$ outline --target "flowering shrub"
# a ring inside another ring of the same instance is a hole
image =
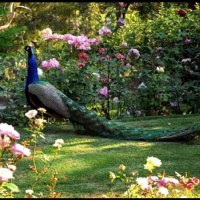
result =
[[[29,166],[31,172],[34,173],[34,180],[31,188],[25,190],[25,197],[31,198],[42,197],[46,196],[42,193],[37,194],[34,190],[35,186],[46,173],[51,173],[50,184],[46,186],[48,191],[47,197],[50,198],[60,197],[61,193],[55,191],[55,187],[57,182],[58,181],[56,177],[57,173],[56,169],[52,168],[52,164],[58,152],[64,143],[64,139],[58,139],[54,141],[56,142],[52,145],[56,150],[53,159],[48,158],[44,153],[44,166],[37,166],[36,157],[36,151],[37,145],[39,138],[45,139],[44,133],[40,132],[44,129],[46,121],[42,115],[47,111],[43,108],[39,108],[38,110],[30,110],[24,114],[29,120],[29,129],[32,134],[30,139],[26,139],[23,144],[17,143],[17,140],[20,140],[20,134],[15,130],[13,126],[6,123],[1,123],[0,126],[0,187],[0,197],[14,197],[16,193],[21,190],[15,183],[15,178],[14,174],[17,169],[17,165],[19,161],[25,157],[30,157],[33,164]],[[28,146],[32,147],[32,150],[26,147]],[[41,115],[41,118],[36,116]]]
[[[42,61],[41,65],[43,69],[44,69],[59,68],[60,66],[59,62],[54,58],[50,59],[46,61]]]
[[[37,194],[37,193],[33,191],[37,184],[44,175],[51,172],[50,184],[46,186],[48,191],[47,197],[50,198],[57,198],[61,196],[61,192],[56,192],[55,189],[57,182],[57,173],[56,169],[52,168],[52,165],[54,160],[57,155],[58,152],[64,143],[64,139],[59,139],[55,140],[55,142],[52,146],[56,148],[56,150],[53,159],[48,158],[45,153],[44,155],[43,153],[44,162],[44,166],[37,166],[36,160],[35,155],[36,157],[36,152],[37,144],[40,138],[44,140],[45,138],[44,133],[43,135],[42,131],[45,127],[45,123],[47,123],[47,122],[44,118],[44,114],[47,111],[43,108],[39,108],[36,110],[29,110],[25,115],[29,120],[29,129],[32,133],[32,137],[30,141],[29,141],[33,146],[33,148],[32,165],[29,165],[30,171],[34,173],[35,179],[32,184],[32,187],[26,190],[25,193],[25,197],[32,198],[40,197],[45,197],[45,195],[41,192]],[[40,113],[41,117],[37,117]]]
[[[83,35],[77,36],[76,36],[69,34],[62,35],[60,34],[53,34],[51,29],[49,28],[46,29],[42,30],[41,33],[42,38],[47,41],[50,40],[61,41],[65,41],[71,46],[79,50],[89,50],[91,49],[91,45],[100,43],[98,38],[90,38],[90,39],[86,36],[82,34]]]
[[[125,19],[123,15],[124,9],[128,6],[126,2],[117,2],[117,11],[119,15],[116,20],[115,12],[108,13],[105,18],[105,24],[99,24],[100,29],[96,29],[97,37],[93,36],[90,38],[84,34],[80,34],[76,36],[72,34],[62,34],[54,33],[50,28],[44,29],[41,33],[41,48],[40,55],[43,61],[53,57],[59,60],[60,64],[60,69],[55,71],[46,70],[44,73],[46,79],[70,97],[79,103],[94,109],[101,114],[109,118],[105,112],[109,114],[114,111],[118,117],[127,113],[126,110],[131,111],[128,113],[135,113],[136,110],[143,110],[145,115],[160,114],[164,115],[171,112],[181,113],[181,105],[185,108],[184,104],[197,105],[198,94],[198,90],[195,83],[193,89],[195,95],[187,95],[191,90],[189,82],[183,85],[186,74],[191,74],[193,77],[198,75],[197,62],[193,65],[194,55],[190,62],[180,62],[190,57],[182,57],[188,53],[183,51],[198,52],[197,49],[189,51],[189,49],[193,44],[193,31],[198,33],[197,25],[191,26],[198,15],[197,11],[187,8],[180,8],[180,6],[172,6],[167,9],[161,5],[158,10],[158,12],[147,19],[148,23],[142,20],[137,12],[127,13],[125,27]],[[109,90],[109,96],[99,95],[99,91],[106,86]],[[169,102],[177,102],[177,110],[171,107]],[[116,21],[120,28],[115,33],[113,25]],[[140,83],[145,83],[146,89],[140,91]],[[114,97],[118,97],[120,103],[116,104],[112,100]],[[197,113],[199,105],[194,108],[187,108],[192,110]],[[134,89],[128,86],[134,84]],[[99,105],[101,105],[101,109],[99,111]],[[187,17],[179,17],[187,15]],[[135,82],[135,78],[139,83]]]
[[[146,177],[134,177],[138,174],[134,171],[128,176],[126,172],[126,167],[122,164],[119,166],[117,174],[110,172],[109,177],[112,182],[119,180],[125,183],[129,188],[122,194],[118,197],[129,198],[183,198],[196,197],[200,197],[196,190],[199,185],[200,180],[196,177],[191,178],[186,176],[181,175],[175,171],[176,177],[172,176],[166,176],[166,172],[160,173],[154,176],[153,172],[156,168],[161,167],[162,163],[160,159],[152,156],[147,158],[147,162],[144,166],[144,169],[148,170],[151,173]],[[105,195],[104,195],[106,197],[110,197]]]
[[[15,130],[13,126],[6,123],[1,123],[0,126],[0,178],[0,197],[13,197],[15,192],[19,192],[19,188],[13,182],[12,184],[12,179],[14,179],[14,172],[16,171],[17,167],[16,167],[18,162],[25,156],[30,156],[31,154],[30,149],[16,142],[20,139],[20,134]]]
[[[95,109],[99,107],[99,103],[101,106],[101,110],[95,110],[108,118],[110,118],[109,114],[111,109],[117,109],[119,116],[125,108],[119,104],[126,105],[122,103],[128,99],[124,98],[130,90],[123,88],[126,83],[122,75],[129,69],[128,64],[129,58],[125,56],[129,49],[122,46],[120,48],[124,49],[124,52],[116,50],[111,53],[110,49],[113,49],[108,45],[104,44],[108,37],[112,37],[112,33],[107,25],[102,27],[101,31],[98,32],[102,35],[100,39],[96,38],[90,39],[83,35],[73,37],[69,34],[62,35],[56,34],[52,34],[52,30],[48,29],[41,31],[42,43],[44,47],[43,53],[46,57],[50,56],[49,52],[52,52],[51,57],[55,57],[59,59],[61,64],[60,71],[55,72],[47,71],[44,72],[49,81],[66,94],[79,103]],[[95,44],[87,48],[81,49],[78,47],[83,41]],[[122,98],[119,100],[117,105],[112,103],[114,97]],[[51,45],[51,48],[46,55],[46,51]],[[64,53],[54,53],[60,51]],[[135,57],[138,57],[137,51]],[[62,49],[64,45],[65,50]],[[67,62],[65,59],[67,55]],[[109,89],[109,95],[107,94]],[[61,47],[60,49],[59,43]]]

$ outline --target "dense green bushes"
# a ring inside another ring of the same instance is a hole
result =
[[[104,22],[103,18],[107,16],[99,11],[104,7],[102,3],[99,8],[97,3],[91,3],[88,8],[93,8],[94,12],[90,14],[90,24],[93,28],[92,32],[87,34],[88,38],[99,38],[101,42],[95,42],[91,46],[91,50],[77,49],[74,45],[67,44],[68,40],[61,38],[66,34],[71,34],[74,36],[85,34],[87,31],[82,32],[79,25],[79,31],[62,30],[62,35],[54,35],[58,32],[50,26],[45,21],[46,27],[52,28],[54,39],[48,40],[44,40],[39,29],[35,30],[34,34],[29,37],[25,36],[25,41],[36,40],[36,47],[35,49],[39,66],[42,70],[42,62],[54,58],[59,62],[60,67],[53,69],[43,69],[43,79],[47,80],[75,100],[84,105],[109,118],[119,117],[129,114],[143,114],[148,115],[178,113],[198,113],[200,108],[199,99],[199,59],[200,51],[199,44],[200,38],[198,35],[200,29],[197,22],[200,17],[199,6],[197,3],[195,9],[188,9],[186,3],[180,4],[171,3],[166,6],[163,2],[156,6],[155,13],[149,13],[145,17],[137,10],[134,11],[130,8],[126,14],[126,21],[125,25],[122,23],[119,29],[115,32],[115,10],[113,6],[107,6],[106,10],[109,14]],[[26,102],[23,90],[26,74],[26,56],[22,46],[20,50],[14,52],[14,56],[5,56],[0,60],[1,94],[8,97],[8,109],[1,111],[1,120],[15,119],[16,123],[25,107]],[[100,35],[99,30],[104,26],[109,27],[112,33]],[[93,17],[97,11],[100,12],[97,23],[97,17]],[[130,49],[134,49],[132,55],[131,57]],[[60,17],[60,24],[64,23]],[[76,18],[77,22],[82,20]],[[52,4],[49,9],[53,8]],[[133,56],[137,54],[138,49],[138,56]],[[59,36],[61,39],[55,38]]]
[[[151,109],[161,111],[164,105],[171,103],[176,102],[177,106],[175,110],[179,113],[186,112],[199,112],[199,91],[197,86],[199,82],[199,75],[198,60],[200,49],[197,43],[199,42],[199,37],[197,34],[199,31],[199,27],[196,22],[200,18],[199,8],[196,4],[196,10],[189,9],[186,7],[181,8],[180,6],[174,5],[167,9],[161,5],[158,13],[145,20],[140,20],[138,12],[133,13],[127,16],[129,24],[124,29],[124,36],[129,45],[138,47],[141,53],[141,59],[135,66],[137,73],[133,76],[140,77],[142,81],[144,81],[147,88],[141,92],[141,90],[138,97],[141,103],[140,106],[144,109]],[[177,14],[181,11],[186,14],[183,16]],[[186,58],[190,58],[189,60],[185,62]]]

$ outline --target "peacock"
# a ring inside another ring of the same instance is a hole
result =
[[[38,71],[37,60],[34,54],[33,48],[30,46],[26,46],[25,49],[28,53],[28,58],[27,75],[25,87],[25,93],[28,104],[34,109],[41,107],[45,108],[47,112],[45,113],[49,116],[58,119],[67,119],[73,124],[76,129],[74,130],[81,130],[76,127],[82,127],[82,131],[77,131],[78,133],[82,133],[90,135],[95,135],[112,138],[129,140],[152,141],[180,141],[184,139],[192,138],[200,133],[200,126],[196,126],[187,128],[182,130],[175,131],[165,130],[147,130],[139,128],[132,128],[117,124],[110,120],[105,119],[99,116],[94,112],[88,109],[84,106],[79,104],[67,96],[58,89],[48,82],[39,80]]]

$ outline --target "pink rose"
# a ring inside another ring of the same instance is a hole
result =
[[[102,35],[108,35],[112,33],[110,29],[108,27],[104,26],[99,30],[99,34]]]
[[[162,187],[166,186],[166,185],[169,181],[169,179],[164,177],[164,178],[161,179],[158,184],[158,187]]]
[[[85,67],[86,63],[87,62],[79,62],[78,61],[77,66],[81,68]]]
[[[191,42],[191,39],[190,39],[186,37],[184,40],[184,43],[187,44]]]
[[[103,48],[99,48],[98,51],[99,54],[103,54],[105,51],[105,49]]]
[[[105,96],[109,95],[108,94],[108,88],[106,87],[104,87],[100,89],[100,94],[104,95]]]
[[[66,34],[64,37],[65,40],[67,41],[69,45],[73,46],[77,49],[82,50],[90,50],[91,48],[91,44],[99,43],[100,40],[97,38],[90,38],[90,39],[86,36],[82,34],[81,36],[75,36]]]
[[[83,52],[80,52],[77,56],[78,59],[81,60],[89,61],[90,58],[87,53]]]
[[[52,34],[52,30],[48,28],[48,29],[43,30],[41,33],[44,40],[66,41],[68,44],[76,48],[76,49],[83,50],[90,50],[92,44],[96,44],[100,42],[100,39],[98,38],[90,38],[90,39],[86,36],[82,34],[83,35],[77,36],[76,36],[69,34],[65,34],[63,35],[55,33],[56,34]],[[52,67],[48,65],[50,64],[43,63],[42,66],[45,68],[50,68]]]
[[[54,58],[53,58],[49,60],[49,64],[51,67],[52,68],[59,68],[60,65],[58,61]]]
[[[94,43],[98,44],[100,41],[100,39],[98,38],[90,38],[92,39],[88,39],[88,42],[92,44],[96,44]]]
[[[52,30],[49,28],[47,28],[41,31],[41,36],[44,40],[48,40],[52,35]]]
[[[119,6],[124,7],[124,2],[118,2]]]
[[[49,66],[47,61],[42,61],[41,65],[42,65],[43,68],[48,68]]]
[[[20,139],[20,134],[16,131],[12,125],[8,125],[7,123],[1,123],[0,126],[0,136],[2,135],[6,135],[11,138],[15,140]]]
[[[1,150],[9,146],[11,142],[10,137],[9,137],[6,135],[2,136],[0,136],[0,150]]]
[[[30,156],[31,154],[30,149],[27,148],[20,144],[14,144],[12,148],[13,153],[17,155],[21,155]]]
[[[125,59],[125,56],[119,53],[117,53],[113,55],[118,59]]]
[[[51,59],[50,59],[46,61],[42,61],[41,66],[46,69],[55,68],[59,68],[60,67],[60,63],[54,58],[53,58]]]
[[[6,182],[10,179],[11,179],[15,178],[13,176],[13,171],[9,170],[11,169],[5,168],[0,168],[0,181]]]

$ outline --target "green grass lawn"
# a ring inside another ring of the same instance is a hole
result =
[[[147,175],[147,171],[143,169],[147,156],[154,156],[162,160],[162,166],[155,171],[158,172],[166,171],[166,175],[170,175],[174,176],[176,171],[183,175],[187,172],[190,177],[196,176],[200,177],[200,141],[186,142],[155,142],[133,141],[118,140],[105,138],[80,135],[75,134],[72,126],[68,124],[55,124],[47,127],[44,131],[46,139],[42,142],[40,142],[37,152],[37,161],[39,166],[43,165],[42,151],[52,158],[54,153],[54,149],[52,145],[56,139],[60,138],[64,139],[65,143],[59,152],[52,166],[58,171],[58,182],[55,190],[62,192],[63,196],[69,198],[99,197],[111,191],[111,185],[114,191],[123,190],[123,186],[121,185],[116,186],[111,183],[108,177],[109,171],[116,172],[120,164],[124,164],[127,168],[127,173],[137,169],[139,176],[143,176]],[[115,120],[123,124],[131,127],[135,127],[151,129],[155,128],[162,129],[181,129],[196,124],[200,123],[200,116],[196,115],[188,115],[186,116],[156,117],[146,117],[128,118],[124,120]],[[20,161],[15,176],[15,182],[22,191],[16,197],[23,197],[24,191],[30,188],[33,177],[33,173],[29,171],[29,166],[32,162],[27,158]],[[37,192],[41,191],[46,193],[49,182],[49,172],[47,175],[42,177],[34,189]],[[22,128],[17,129],[21,133],[22,139],[28,137],[28,133]]]

